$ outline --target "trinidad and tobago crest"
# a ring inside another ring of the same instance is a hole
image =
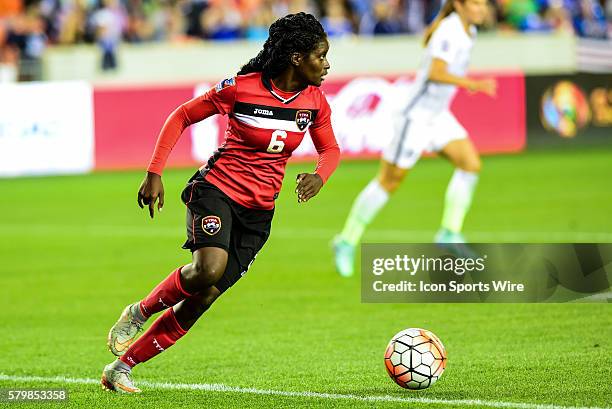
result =
[[[215,216],[207,216],[203,218],[202,219],[202,227],[203,231],[210,235],[214,235],[218,233],[221,227],[221,220],[219,217]]]
[[[312,119],[312,112],[309,110],[298,110],[296,114],[296,119],[295,119],[297,126],[301,132],[302,131],[310,124],[310,123]]]

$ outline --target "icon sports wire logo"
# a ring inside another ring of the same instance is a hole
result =
[[[374,258],[372,261],[372,273],[377,276],[380,276],[387,272],[393,271],[398,272],[405,272],[413,276],[420,272],[452,272],[460,276],[466,273],[477,272],[482,272],[485,268],[486,255],[477,258],[429,257],[422,255],[417,257],[413,257],[406,255],[395,255],[395,257],[387,258]]]
[[[362,302],[372,303],[459,302],[465,303],[528,302],[565,302],[580,299],[584,302],[610,302],[612,270],[604,268],[612,257],[612,244],[558,243],[547,244],[491,243],[471,244],[468,250],[456,257],[450,256],[449,249],[432,243],[420,244],[364,243],[361,247],[361,286]]]

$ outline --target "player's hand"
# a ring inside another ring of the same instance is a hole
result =
[[[475,92],[481,92],[491,97],[495,97],[497,93],[497,80],[493,78],[487,78],[480,80],[474,80],[470,87],[470,91]]]
[[[296,181],[297,185],[295,192],[297,193],[298,199],[298,203],[305,202],[307,201],[318,193],[323,185],[322,177],[315,173],[311,174],[307,173],[302,173],[297,175]]]
[[[140,187],[138,193],[138,204],[140,208],[144,208],[144,205],[148,205],[150,216],[152,219],[154,216],[154,209],[156,201],[157,203],[157,208],[161,213],[164,203],[164,188],[160,175],[148,172]]]

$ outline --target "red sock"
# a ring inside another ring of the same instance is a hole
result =
[[[148,360],[159,354],[176,343],[186,332],[179,324],[176,319],[173,308],[169,308],[165,313],[160,316],[142,336],[131,345],[124,355],[120,357],[121,361],[132,367],[140,363]]]
[[[140,309],[145,318],[149,318],[150,316],[167,308],[169,308],[191,295],[182,288],[180,281],[180,274],[182,267],[180,267],[174,271],[151,291],[151,293],[140,302]]]

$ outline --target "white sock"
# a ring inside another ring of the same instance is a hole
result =
[[[355,201],[350,212],[341,235],[344,240],[354,245],[359,243],[367,225],[374,219],[377,214],[387,202],[389,198],[389,194],[380,184],[377,179],[372,180],[358,196]]]
[[[442,227],[454,233],[459,233],[462,229],[465,217],[470,207],[475,189],[478,179],[478,173],[464,171],[460,169],[456,169],[448,185],[445,198],[445,203],[442,221]]]
[[[119,370],[125,372],[130,372],[132,368],[119,359],[117,359],[111,363],[113,369],[115,370]]]
[[[140,309],[139,303],[136,303],[132,305],[131,310],[134,320],[135,320],[141,324],[144,324],[147,320],[147,318],[143,316],[143,315]]]

